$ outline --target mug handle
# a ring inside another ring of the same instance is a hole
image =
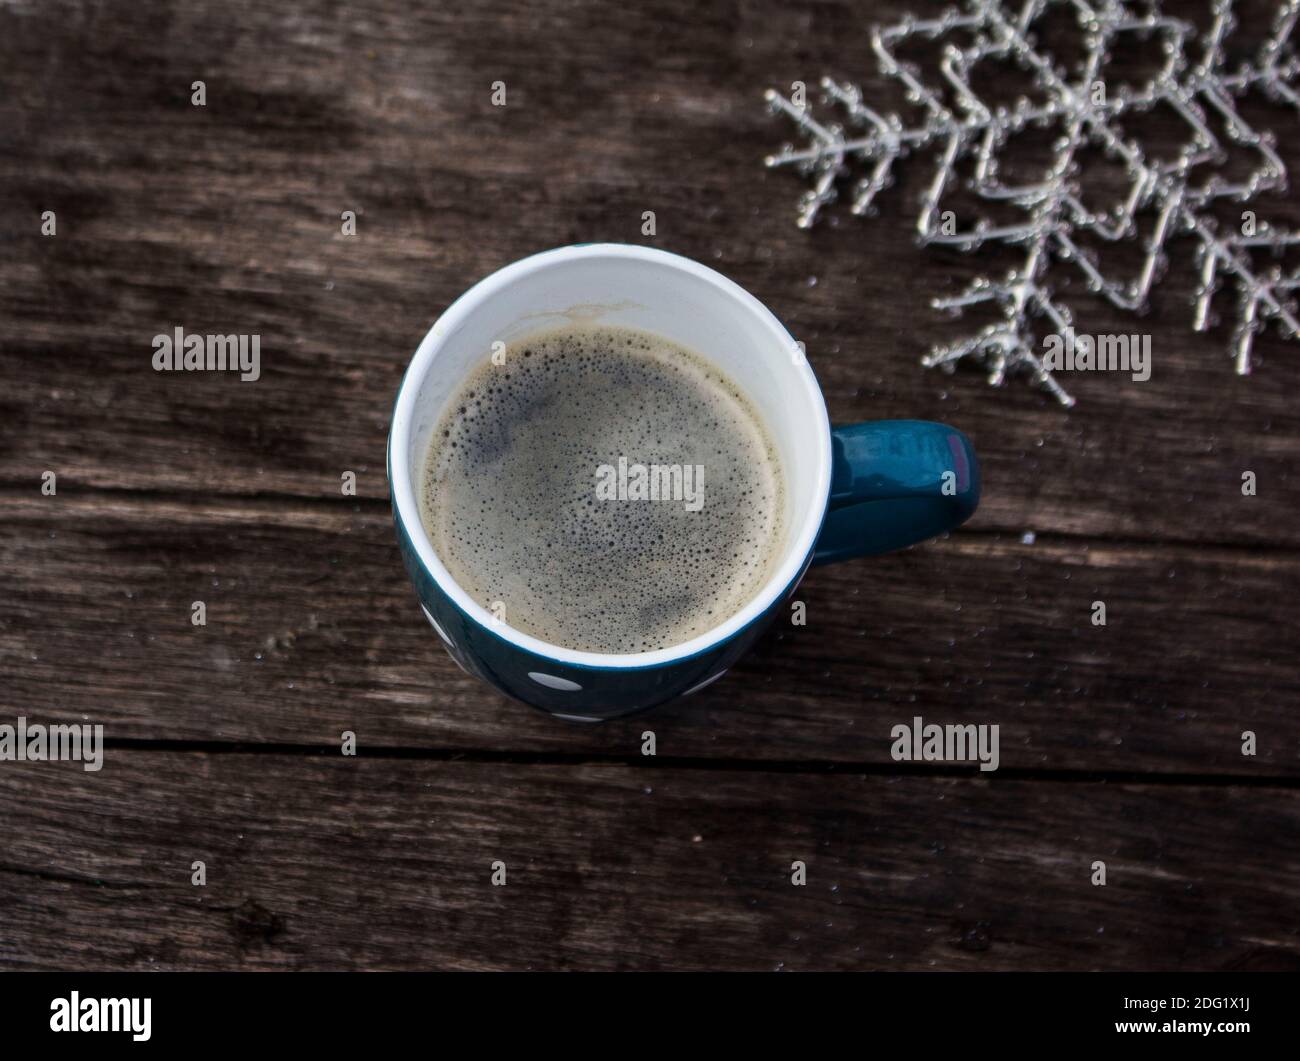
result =
[[[827,513],[814,552],[813,563],[820,564],[900,549],[951,530],[965,522],[976,509],[980,494],[979,466],[972,446],[964,433],[940,423],[912,420],[864,422],[832,429],[832,481]]]

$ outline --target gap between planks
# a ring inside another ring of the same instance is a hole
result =
[[[358,758],[498,765],[626,768],[651,772],[667,770],[905,778],[1020,782],[1027,781],[1066,784],[1122,784],[1300,790],[1300,776],[1197,773],[1182,771],[1161,772],[1003,767],[988,773],[968,765],[946,765],[813,760],[736,759],[681,756],[644,756],[591,753],[501,751],[428,747],[368,745],[356,753]],[[103,740],[104,751],[328,758],[340,758],[338,748],[321,745],[266,742],[112,738]]]

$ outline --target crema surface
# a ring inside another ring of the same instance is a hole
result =
[[[620,328],[585,326],[546,332],[510,345],[500,366],[488,358],[465,381],[433,435],[423,470],[421,517],[435,550],[459,586],[508,625],[549,643],[595,653],[634,653],[670,647],[707,632],[739,611],[757,594],[779,562],[785,540],[783,479],[778,456],[757,414],[732,381],[691,351],[650,333]]]

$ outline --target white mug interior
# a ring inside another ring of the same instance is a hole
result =
[[[828,498],[831,466],[829,422],[819,385],[791,335],[761,302],[721,274],[687,258],[651,248],[618,244],[587,244],[544,252],[506,266],[469,289],[438,319],[420,345],[406,373],[394,412],[389,458],[394,504],[422,561],[440,587],[472,618],[520,648],[571,664],[599,667],[644,667],[680,660],[721,642],[760,616],[799,574],[814,545]],[[419,515],[420,480],[431,435],[470,371],[490,356],[495,342],[509,344],[535,331],[563,325],[568,320],[641,328],[690,348],[723,370],[743,391],[761,415],[779,455],[785,480],[785,548],[768,581],[747,605],[701,636],[668,648],[636,654],[594,654],[553,645],[498,621],[454,581],[429,541]]]

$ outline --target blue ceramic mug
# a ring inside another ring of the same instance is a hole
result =
[[[388,469],[399,548],[428,620],[456,663],[504,693],[565,720],[591,722],[624,716],[694,692],[721,678],[783,609],[809,565],[899,549],[955,528],[975,511],[981,489],[977,462],[968,439],[957,429],[924,421],[878,421],[831,429],[819,386],[801,348],[770,311],[744,289],[710,268],[671,253],[634,245],[600,244],[558,248],[513,263],[474,285],[437,320],[416,351],[399,390],[389,437]],[[435,552],[420,520],[420,476],[431,435],[464,378],[490,355],[535,331],[575,320],[644,329],[699,352],[740,385],[764,421],[780,456],[786,484],[786,548],[767,583],[748,604],[703,635],[673,647],[636,654],[601,654],[563,648],[512,628],[459,587]]]

